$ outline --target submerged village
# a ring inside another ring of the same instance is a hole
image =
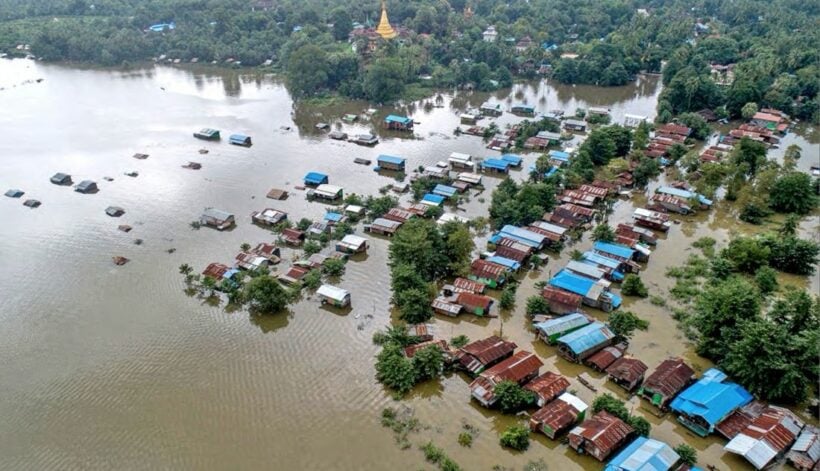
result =
[[[47,169],[48,192],[34,182],[8,180],[3,205],[24,205],[36,217],[65,193],[96,205],[105,219],[93,223],[119,250],[104,255],[109,278],[138,275],[145,249],[163,252],[149,261],[154,270],[173,271],[172,292],[186,306],[205,306],[194,322],[220,324],[242,312],[262,331],[311,345],[268,352],[299,363],[323,342],[316,324],[325,322],[368,345],[344,340],[309,380],[279,364],[263,373],[294,386],[317,409],[361,362],[368,378],[356,387],[378,397],[347,397],[342,407],[373,421],[401,455],[390,466],[451,471],[474,468],[463,460],[492,470],[601,469],[609,471],[763,469],[820,470],[820,432],[817,376],[820,335],[818,204],[820,197],[820,150],[802,137],[811,125],[776,107],[747,102],[740,117],[705,108],[660,119],[654,109],[665,83],[652,73],[640,73],[635,81],[651,91],[652,111],[622,103],[581,105],[573,85],[549,100],[552,66],[546,62],[531,65],[538,78],[514,84],[511,93],[458,88],[389,106],[367,101],[301,103],[295,99],[288,114],[224,119],[225,109],[195,117],[198,127],[181,129],[192,120],[169,118],[161,133],[177,143],[173,149],[135,138],[127,154],[107,157],[121,173],[94,174],[77,158]],[[204,191],[172,208],[190,216],[188,222],[162,217],[152,223],[173,228],[156,233],[140,203],[156,205],[137,185],[154,174],[174,172],[174,179],[163,182],[164,201],[182,181],[197,181]],[[349,41],[371,55],[409,36],[405,28],[391,23],[386,2],[380,2],[379,21],[354,25]],[[278,78],[244,79],[278,95],[252,95],[251,101],[292,99]],[[280,157],[277,140],[298,140],[306,152],[289,161]],[[714,63],[710,77],[722,88],[732,84],[734,68]],[[558,49],[525,36],[508,41],[520,55],[532,48]],[[146,76],[155,98],[180,92],[162,81]],[[507,41],[490,24],[480,33],[482,42]],[[131,202],[105,193],[130,184]],[[164,55],[155,59],[159,71],[182,61]],[[49,86],[49,78],[20,82],[30,89]],[[162,23],[145,31],[166,34],[177,26]],[[203,174],[228,162],[241,170]],[[302,420],[279,404],[273,408],[291,421]],[[708,35],[707,21],[697,20],[695,34]],[[290,319],[309,316],[312,331]],[[199,82],[192,95],[198,100],[204,87]],[[560,60],[580,59],[568,51]],[[267,12],[269,1],[253,6]]]

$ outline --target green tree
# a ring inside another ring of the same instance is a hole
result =
[[[380,217],[396,206],[398,204],[398,200],[391,196],[384,196],[378,197],[368,196],[364,203],[364,205],[370,213],[370,217],[375,219]]]
[[[738,145],[732,150],[732,162],[737,166],[743,166],[747,175],[754,176],[765,161],[766,152],[766,148],[764,144],[759,142],[754,141],[747,137],[743,137]]]
[[[343,275],[345,271],[345,267],[346,263],[343,259],[335,258],[330,258],[324,261],[322,268],[322,271],[325,275],[337,277]]]
[[[511,448],[520,451],[526,450],[529,446],[529,428],[519,424],[510,426],[500,435],[500,442],[501,446]]]
[[[312,269],[303,277],[302,282],[302,286],[310,290],[315,290],[319,288],[322,284],[322,274],[320,270],[316,269]]]
[[[505,380],[498,383],[493,391],[499,407],[504,413],[514,413],[529,407],[534,406],[536,402],[536,398],[535,394],[522,388],[519,384],[513,381],[509,381]]]
[[[403,348],[419,342],[419,338],[411,335],[408,333],[406,324],[397,324],[399,325],[390,326],[384,331],[378,331],[373,334],[373,343],[381,346],[389,344],[394,344]]]
[[[731,240],[728,246],[721,251],[721,256],[731,261],[736,269],[748,273],[753,273],[760,267],[766,264],[769,258],[770,250],[760,239],[749,237],[738,237]]]
[[[651,178],[653,178],[659,175],[661,170],[659,165],[656,160],[644,157],[641,157],[636,167],[633,171],[633,177],[636,186],[643,187],[647,185]]]
[[[501,309],[508,310],[512,309],[515,304],[515,290],[510,284],[503,289],[499,303]]]
[[[450,345],[455,348],[461,348],[466,345],[470,342],[470,338],[465,335],[461,334],[460,335],[453,337],[450,341]]]
[[[319,46],[312,44],[307,44],[296,49],[290,56],[287,66],[287,73],[286,75],[288,87],[292,94],[297,97],[305,97],[313,95],[317,93],[327,85],[329,74],[329,66],[326,51]]]
[[[367,68],[364,79],[364,92],[369,100],[379,103],[387,103],[392,101],[401,96],[404,91],[406,75],[401,63],[397,59],[391,58],[378,58]]]
[[[417,373],[411,361],[404,356],[400,347],[394,344],[387,344],[377,356],[376,367],[376,377],[379,382],[401,394],[408,392],[416,384],[417,378]]]
[[[444,357],[439,345],[431,345],[417,351],[413,356],[412,361],[413,366],[416,372],[417,381],[421,381],[438,377],[442,373],[444,366]]]
[[[276,280],[269,276],[260,276],[252,279],[245,285],[243,297],[247,300],[253,310],[262,313],[276,313],[282,311],[292,299],[292,294],[287,290]]]
[[[399,317],[405,322],[412,324],[422,323],[428,320],[432,317],[431,299],[427,291],[414,288],[395,294],[400,313]]]
[[[623,281],[621,289],[623,294],[629,296],[648,297],[648,291],[639,276],[635,274],[627,274]]]
[[[527,316],[531,318],[537,314],[545,314],[550,312],[550,307],[549,303],[546,299],[539,295],[534,295],[527,298],[526,305],[526,312]]]
[[[776,271],[768,266],[762,266],[755,272],[755,281],[761,294],[767,295],[777,290],[778,286],[778,282],[776,276]]]
[[[627,421],[629,417],[629,412],[622,401],[613,396],[609,393],[604,393],[603,395],[599,396],[594,399],[592,408],[594,413],[597,413],[601,411],[605,411],[622,420]]]
[[[681,462],[691,467],[697,465],[697,453],[694,448],[687,444],[680,444],[672,449],[680,456]]]
[[[351,29],[352,25],[352,21],[347,9],[341,7],[334,9],[331,13],[331,17],[333,25],[333,36],[337,41],[346,40]]]
[[[728,347],[739,338],[739,325],[745,321],[756,320],[760,314],[760,307],[759,294],[756,287],[744,279],[737,277],[732,277],[722,282],[705,287],[697,299],[695,305],[695,314],[692,321],[695,328],[698,332],[698,338],[697,349],[699,354],[719,362],[726,356]]]
[[[758,105],[753,102],[747,102],[741,109],[741,116],[745,119],[751,119],[758,111]]]
[[[771,208],[778,212],[785,213],[807,214],[813,210],[817,205],[817,198],[812,187],[811,177],[807,174],[802,172],[795,171],[784,174],[775,180],[774,184],[771,190],[769,202]]]
[[[626,423],[634,429],[637,435],[641,436],[648,437],[651,430],[651,424],[645,419],[642,417],[632,415],[628,417]]]
[[[322,250],[322,245],[315,240],[310,239],[306,242],[303,247],[305,254],[309,256],[317,253]]]
[[[794,236],[788,237],[781,237],[770,234],[761,238],[761,242],[769,251],[768,263],[774,268],[784,272],[807,276],[813,274],[818,261],[818,255],[820,255],[820,244],[810,240],[801,239]]]
[[[607,223],[602,223],[595,227],[592,233],[592,238],[594,241],[605,242],[614,242],[616,234],[613,229]]]
[[[650,322],[640,318],[630,311],[619,311],[609,314],[609,326],[612,331],[618,338],[627,340],[631,337],[635,330],[647,330]]]
[[[441,231],[444,244],[445,253],[448,259],[448,274],[457,275],[464,275],[468,273],[473,251],[475,247],[473,239],[468,226],[463,223],[453,221],[448,222],[441,226]]]

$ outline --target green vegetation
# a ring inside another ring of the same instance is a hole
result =
[[[500,435],[500,442],[501,446],[511,448],[520,451],[526,450],[529,446],[529,429],[527,426],[520,424],[510,426]]]
[[[410,434],[418,431],[421,426],[418,420],[414,417],[414,413],[412,409],[406,407],[399,411],[393,408],[389,407],[382,410],[381,415],[381,422],[382,426],[389,428],[394,431],[394,436],[396,441],[403,450],[411,447],[409,439]]]
[[[630,415],[628,410],[623,402],[608,393],[604,394],[595,398],[592,408],[595,414],[603,410],[619,418],[635,429],[637,434],[643,436],[648,436],[651,429],[651,424],[643,418],[639,416]]]
[[[515,304],[515,295],[517,287],[516,283],[510,283],[503,289],[499,303],[501,309],[508,310],[512,309]]]
[[[540,295],[534,295],[527,298],[526,305],[526,313],[529,318],[531,318],[535,315],[540,314],[546,314],[550,312],[549,302]]]
[[[493,192],[489,211],[494,227],[499,228],[508,224],[520,226],[525,225],[540,219],[545,212],[552,210],[555,204],[555,188],[547,183],[541,183],[525,182],[520,184],[508,177],[499,184]]]
[[[328,276],[337,277],[344,275],[346,264],[344,260],[339,258],[330,258],[325,260],[322,266],[322,273]]]
[[[420,447],[427,461],[438,465],[440,470],[445,471],[459,471],[462,469],[445,454],[443,449],[435,445],[432,441],[429,441]]]
[[[629,296],[636,296],[644,298],[649,295],[647,289],[638,275],[634,274],[627,274],[623,280],[621,288],[622,294]]]
[[[592,234],[592,238],[594,241],[605,242],[614,242],[616,235],[612,227],[605,223],[596,226],[593,230]]]
[[[460,348],[466,345],[470,342],[470,339],[465,335],[461,334],[450,339],[450,345],[454,348]]]
[[[697,454],[696,450],[692,447],[686,444],[681,444],[673,448],[673,449],[680,457],[681,462],[689,466],[694,466],[697,462]]]
[[[294,293],[285,288],[275,279],[269,276],[258,276],[253,278],[244,287],[243,299],[247,301],[253,311],[261,313],[274,313],[282,311],[294,298]]]
[[[458,444],[464,447],[471,447],[473,440],[473,436],[470,432],[466,431],[464,431],[458,434]]]
[[[625,311],[619,310],[610,314],[608,323],[610,328],[617,338],[625,340],[630,339],[635,330],[647,330],[650,322],[640,318],[630,311]]]
[[[502,381],[495,386],[494,393],[497,399],[497,403],[500,409],[505,413],[514,413],[536,404],[536,398],[535,394],[522,388],[518,383],[511,381]]]

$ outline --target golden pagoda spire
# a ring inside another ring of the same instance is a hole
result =
[[[381,18],[379,23],[376,29],[376,33],[380,35],[383,39],[390,39],[395,38],[397,34],[390,24],[388,19],[385,0],[382,0],[382,7]]]

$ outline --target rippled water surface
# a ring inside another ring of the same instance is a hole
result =
[[[186,296],[177,267],[186,261],[199,270],[212,261],[230,262],[242,242],[272,241],[273,235],[250,224],[249,212],[269,206],[288,211],[292,219],[322,217],[325,206],[305,202],[303,193],[293,188],[308,170],[322,171],[348,192],[372,194],[392,180],[352,161],[384,153],[408,157],[408,168],[443,160],[453,151],[489,155],[478,137],[453,137],[460,110],[492,98],[504,103],[527,101],[542,111],[591,106],[610,106],[617,121],[626,113],[653,116],[660,85],[656,78],[643,78],[634,86],[606,89],[527,84],[497,95],[444,96],[442,108],[414,104],[409,110],[418,124],[414,140],[389,134],[373,149],[328,140],[312,126],[319,121],[338,123],[342,113],[363,111],[364,103],[295,109],[285,89],[274,78],[157,67],[129,72],[85,70],[20,61],[0,61],[0,189],[19,188],[44,204],[32,211],[16,200],[0,198],[0,326],[0,469],[125,469],[129,468],[292,469],[418,469],[424,460],[417,450],[401,451],[378,421],[379,410],[395,402],[374,380],[372,334],[390,322],[387,240],[374,239],[369,254],[348,264],[341,286],[353,292],[353,311],[342,314],[321,308],[308,296],[283,315],[258,318]],[[539,437],[527,453],[511,453],[498,447],[497,433],[514,420],[482,409],[470,401],[466,378],[456,375],[417,388],[407,402],[430,428],[411,438],[414,444],[432,439],[467,469],[489,469],[496,464],[519,467],[528,460],[543,458],[555,469],[599,469],[597,462],[575,454],[564,445]],[[490,321],[467,317],[435,320],[442,336],[464,333],[475,339],[500,331],[523,347],[535,349],[548,365],[572,377],[573,387],[587,401],[594,395],[573,378],[587,370],[604,389],[623,395],[589,370],[556,360],[554,349],[535,342],[526,328],[522,299],[536,291],[532,285],[567,260],[556,256],[543,272],[526,275],[515,312]],[[731,217],[719,210],[676,226],[651,261],[644,278],[653,289],[666,288],[665,265],[681,263],[689,253],[676,249],[703,235],[728,238]],[[653,367],[669,354],[684,355],[702,369],[709,365],[694,357],[666,311],[639,300],[630,306],[652,320],[651,329],[635,337],[632,352]],[[743,461],[723,454],[718,439],[694,439],[672,420],[652,418],[653,435],[674,444],[687,440],[699,449],[704,462],[744,470]],[[193,230],[188,226],[207,205],[236,213],[239,224],[233,231]],[[49,183],[49,176],[59,171],[99,182],[100,192],[85,196]],[[481,429],[471,450],[459,447],[455,440],[463,420]],[[190,133],[205,126],[222,129],[222,144],[194,140]],[[224,138],[237,131],[254,137],[251,149],[229,146]],[[486,215],[486,206],[476,195],[463,208],[467,216]],[[274,186],[292,191],[290,199],[274,203],[263,196]],[[617,204],[612,220],[627,220],[633,204],[625,200]],[[127,213],[118,220],[104,215],[109,205],[123,206]],[[348,133],[370,130],[368,122],[343,127]],[[191,159],[204,165],[198,172],[180,168]],[[120,268],[111,263],[114,254],[132,260]],[[128,235],[116,229],[120,223],[135,227]],[[130,158],[136,151],[151,155],[146,161]],[[505,113],[501,125],[519,119]],[[122,175],[129,170],[139,171],[138,179]],[[487,177],[490,189],[499,181]]]

